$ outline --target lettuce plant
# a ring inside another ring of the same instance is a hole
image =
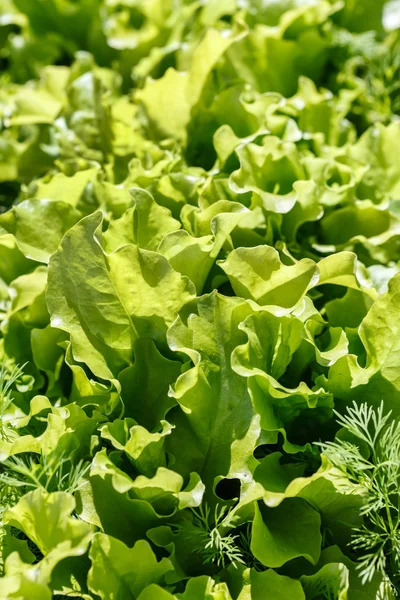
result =
[[[391,600],[398,596],[398,502],[400,307],[399,31],[395,0],[8,0],[0,0],[0,471],[0,599],[45,600],[72,597],[88,600]]]

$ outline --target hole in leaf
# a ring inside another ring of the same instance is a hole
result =
[[[240,490],[241,484],[239,479],[235,478],[227,478],[222,480],[217,484],[215,492],[218,497],[224,500],[231,500],[240,497]]]

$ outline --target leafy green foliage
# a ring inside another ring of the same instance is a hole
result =
[[[400,448],[400,311],[399,22],[395,0],[0,0],[0,583],[0,598],[111,600],[393,600],[399,588],[398,459]]]
[[[400,538],[399,530],[400,524],[400,423],[398,419],[391,420],[392,412],[384,412],[383,401],[377,410],[365,404],[350,406],[344,415],[337,414],[337,420],[348,436],[333,442],[325,442],[322,446],[323,451],[338,469],[342,469],[353,483],[360,487],[365,496],[365,502],[360,513],[364,516],[364,524],[353,533],[351,545],[360,557],[359,570],[363,581],[371,581],[376,571],[388,574],[397,592],[399,588],[400,568],[399,562]]]
[[[72,494],[79,490],[84,483],[84,478],[87,473],[90,466],[80,461],[74,466],[69,459],[60,457],[55,454],[53,455],[39,455],[39,462],[29,456],[25,459],[18,456],[13,456],[2,463],[3,471],[0,475],[0,483],[6,486],[17,488],[24,488],[24,492],[32,489],[42,488],[48,491],[66,491]]]
[[[199,552],[202,556],[205,564],[211,563],[221,568],[225,568],[231,565],[235,568],[240,564],[245,564],[241,549],[238,544],[248,545],[247,541],[243,533],[234,535],[228,531],[232,526],[229,522],[229,512],[228,507],[216,505],[212,516],[210,507],[206,503],[205,507],[201,506],[196,509],[192,509],[193,515],[193,521],[186,523],[175,525],[178,531],[187,544],[191,546],[194,551]]]
[[[10,371],[7,370],[3,362],[0,371],[0,437],[7,442],[8,429],[7,422],[7,413],[13,401],[12,392],[12,388],[14,385],[20,378],[24,371],[24,366],[20,367],[16,366]]]

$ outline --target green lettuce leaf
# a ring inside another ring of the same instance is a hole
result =
[[[125,596],[133,599],[138,598],[140,593],[150,584],[159,582],[172,567],[170,561],[165,558],[158,562],[148,542],[140,539],[132,548],[128,548],[124,543],[110,536],[100,533],[96,533],[93,538],[90,553],[92,564],[88,577],[89,588],[105,600]]]
[[[101,247],[101,213],[95,213],[81,221],[67,233],[58,251],[53,255],[49,267],[49,279],[47,299],[52,325],[69,333],[71,337],[73,357],[80,362],[85,362],[94,373],[105,379],[112,379],[133,360],[133,342],[143,337],[149,337],[162,344],[168,327],[183,304],[194,296],[194,288],[190,282],[172,270],[165,258],[156,253],[141,249],[134,245],[126,245],[109,254]],[[80,272],[74,271],[73,281],[68,275],[71,271],[71,260]],[[155,300],[150,302],[148,294]],[[147,301],[143,302],[145,294]],[[97,309],[101,304],[102,310]]]
[[[247,392],[245,380],[234,373],[230,365],[231,354],[235,347],[243,338],[238,326],[251,310],[249,305],[241,299],[229,298],[213,293],[199,298],[196,303],[189,304],[168,331],[168,341],[171,348],[188,356],[194,365],[178,378],[170,393],[179,405],[167,417],[175,427],[167,442],[167,449],[175,458],[174,468],[186,476],[190,471],[195,470],[206,484],[211,484],[216,476],[229,474],[244,479],[249,477],[253,462],[252,449],[259,434],[259,426]],[[180,452],[184,444],[185,453]]]

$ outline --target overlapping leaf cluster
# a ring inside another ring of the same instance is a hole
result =
[[[365,582],[355,568],[360,554],[351,542],[354,531],[364,528],[366,488],[314,443],[333,441],[337,428],[333,409],[342,414],[352,401],[378,408],[382,400],[394,417],[400,416],[400,222],[399,101],[400,41],[398,30],[383,31],[395,8],[377,0],[0,0],[0,357],[3,364],[0,389],[0,598],[42,600],[66,596],[86,599],[191,600],[391,600],[396,592],[385,573],[385,558]]]

